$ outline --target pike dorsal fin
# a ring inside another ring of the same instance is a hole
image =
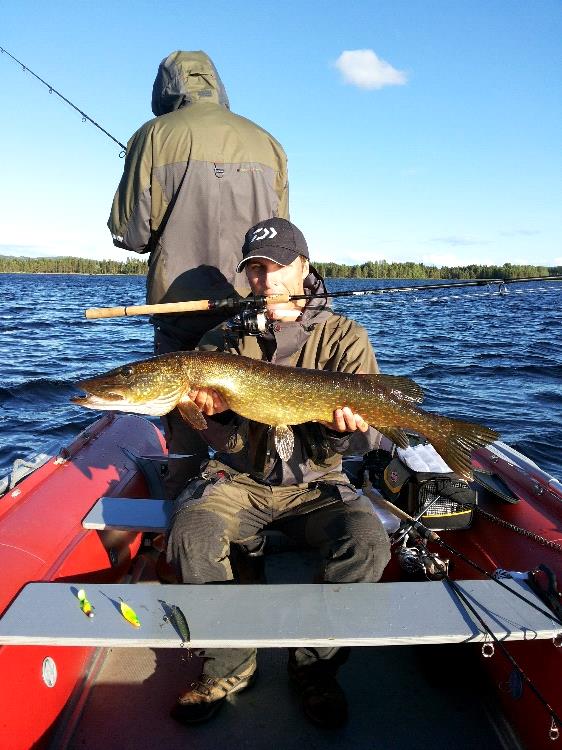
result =
[[[274,429],[274,443],[278,454],[283,461],[288,461],[293,453],[294,447],[294,435],[290,426],[284,425],[277,425]]]
[[[393,395],[398,398],[402,398],[419,403],[423,402],[424,396],[423,389],[414,381],[406,377],[401,376],[385,375],[380,374],[376,375],[362,375],[362,377],[372,377],[376,384],[381,385]]]
[[[207,422],[204,416],[193,400],[192,400],[187,396],[185,396],[178,402],[177,407],[183,419],[196,429],[201,430],[207,429]]]
[[[402,429],[398,428],[385,427],[383,428],[379,427],[375,427],[377,430],[389,439],[394,443],[400,447],[405,449],[409,446],[409,442],[406,433]]]

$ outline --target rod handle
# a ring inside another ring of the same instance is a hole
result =
[[[139,305],[120,307],[96,308],[90,308],[85,311],[85,318],[90,319],[95,319],[143,315],[164,314],[203,311],[233,307],[233,300],[228,298],[223,300],[202,300],[155,304]],[[265,298],[266,304],[290,302],[290,295],[286,294],[270,295]]]
[[[157,314],[190,312],[193,311],[206,311],[210,309],[210,300],[199,300],[197,301],[189,301],[148,305],[138,305],[118,307],[96,308],[90,308],[85,311],[85,317],[88,319],[94,319]]]

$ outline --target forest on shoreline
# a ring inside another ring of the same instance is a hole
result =
[[[326,278],[404,279],[460,279],[474,279],[523,278],[562,275],[562,266],[513,265],[509,263],[501,265],[473,265],[450,267],[446,266],[440,267],[411,262],[389,262],[382,260],[353,265],[349,265],[330,262],[312,262],[320,274]],[[141,258],[129,258],[124,262],[112,260],[99,260],[76,257],[64,257],[36,258],[0,255],[0,273],[84,274],[89,275],[147,275],[147,261]]]

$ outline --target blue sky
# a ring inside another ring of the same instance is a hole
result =
[[[20,2],[0,5],[0,44],[60,91],[123,143],[151,115],[150,91],[159,61],[175,49],[203,49],[213,58],[228,91],[232,110],[258,122],[282,141],[289,158],[291,219],[304,231],[316,261],[414,260],[438,265],[505,262],[562,265],[562,67],[560,63],[562,4],[557,0],[379,0],[254,2],[174,2],[170,0],[126,2]],[[106,223],[111,201],[123,168],[118,147],[5,55],[0,55],[1,117],[0,254],[81,256],[124,259],[128,254],[113,248]]]

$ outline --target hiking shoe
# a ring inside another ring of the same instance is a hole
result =
[[[289,661],[288,668],[290,680],[300,694],[302,708],[307,718],[315,724],[321,727],[332,729],[340,728],[346,723],[348,716],[348,706],[345,694],[336,679],[333,671],[320,663],[304,667],[298,667]]]
[[[197,680],[191,683],[189,690],[180,696],[171,711],[170,716],[179,722],[185,724],[191,724],[204,722],[211,718],[225,703],[228,695],[239,692],[252,686],[256,679],[256,671],[253,666],[246,673],[225,678],[217,678],[202,676]]]

